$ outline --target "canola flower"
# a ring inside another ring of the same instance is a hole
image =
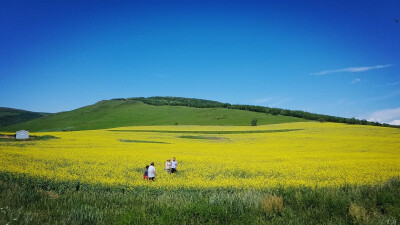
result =
[[[355,185],[378,184],[400,175],[400,129],[330,123],[302,122],[251,127],[247,126],[156,126],[115,128],[111,130],[131,130],[174,131],[178,133],[150,132],[129,132],[102,130],[38,133],[33,135],[51,135],[61,138],[49,140],[18,143],[20,142],[0,142],[0,172],[9,172],[64,181],[111,185],[143,186],[169,188],[210,188],[214,187],[233,188],[254,188],[259,189],[279,186],[336,187],[348,184]],[[286,132],[217,134],[194,133],[192,138],[181,138],[188,133],[181,133],[177,131],[239,131],[262,130],[281,130],[284,129],[299,129]],[[157,172],[156,182],[145,182],[142,177],[145,167],[154,161]],[[178,174],[168,174],[163,171],[166,159],[176,157],[178,164]]]

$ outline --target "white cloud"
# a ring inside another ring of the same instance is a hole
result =
[[[380,65],[365,67],[351,67],[339,69],[333,70],[327,70],[315,73],[310,73],[313,75],[324,75],[333,73],[348,72],[362,72],[371,70],[376,69],[380,69],[388,67],[393,66],[392,64],[389,64],[385,65]]]
[[[395,123],[399,123],[400,121],[400,107],[398,108],[382,110],[371,113],[368,119],[370,121],[382,123],[391,123],[389,124]]]
[[[351,84],[355,84],[356,83],[361,82],[361,79],[357,78],[355,79],[351,82]]]
[[[388,123],[391,125],[395,125],[400,126],[400,120],[394,120]]]

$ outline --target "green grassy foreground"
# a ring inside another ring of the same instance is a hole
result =
[[[0,173],[0,224],[397,224],[400,220],[400,179],[395,179],[381,185],[373,186],[347,186],[339,188],[277,188],[261,191],[230,189],[189,189],[167,190],[126,187],[109,187],[98,185],[80,184],[78,192],[76,183],[57,183],[53,181],[6,173]]]

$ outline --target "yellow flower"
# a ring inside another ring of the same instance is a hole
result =
[[[66,132],[36,133],[32,135],[52,135],[61,138],[43,141],[25,142],[23,145],[17,142],[0,142],[0,171],[53,179],[60,181],[78,181],[85,183],[112,185],[143,186],[159,188],[176,188],[180,187],[193,188],[223,187],[228,188],[264,188],[282,186],[334,187],[349,184],[359,185],[366,184],[376,184],[400,175],[400,129],[330,123],[302,122],[252,127],[246,126],[158,126],[116,128],[112,130],[210,131],[235,131],[301,129],[287,132],[256,133],[216,134],[195,133],[129,132],[101,130]],[[155,162],[156,174],[156,182],[143,181],[143,171],[151,162]],[[166,159],[176,157],[178,162],[178,174],[169,174],[164,171]]]

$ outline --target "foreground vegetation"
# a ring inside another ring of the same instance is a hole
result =
[[[0,173],[0,224],[397,224],[400,220],[400,179],[394,179],[381,185],[346,186],[333,188],[281,187],[259,190],[227,189],[192,189],[181,188],[172,190],[123,186],[108,186],[80,184],[79,190],[76,183],[63,183],[14,174]]]

